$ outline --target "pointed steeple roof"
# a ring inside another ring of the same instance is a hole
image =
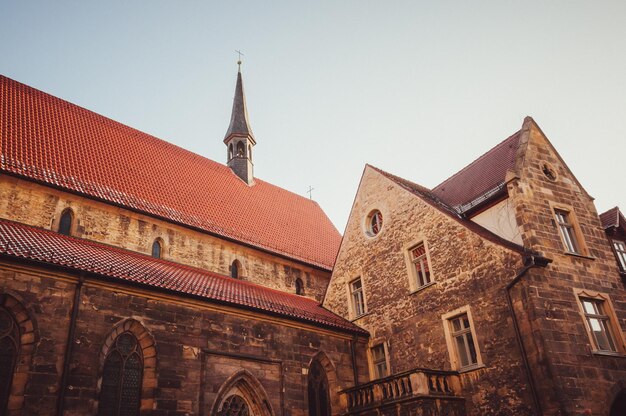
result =
[[[231,118],[229,127],[225,136],[224,141],[225,142],[233,135],[239,135],[248,136],[253,144],[257,144],[249,124],[246,104],[241,72],[240,65],[237,76],[237,80],[233,104]]]

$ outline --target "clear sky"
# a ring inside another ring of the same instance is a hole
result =
[[[0,1],[0,73],[225,164],[226,152],[222,140],[228,126],[236,74],[236,48],[244,52],[243,74],[251,123],[257,142],[255,150],[255,176],[302,195],[312,186],[314,197],[342,233],[365,162],[431,188],[519,129],[526,114],[534,117],[588,192],[595,197],[599,212],[618,205],[626,210],[626,1],[250,1]]]

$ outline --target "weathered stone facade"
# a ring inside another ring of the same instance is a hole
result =
[[[239,275],[242,279],[287,292],[295,293],[295,280],[301,278],[305,288],[304,295],[321,300],[330,275],[329,271],[298,262],[186,227],[111,205],[6,175],[0,175],[0,210],[3,218],[46,229],[57,230],[61,213],[69,207],[73,212],[75,220],[71,235],[150,255],[153,241],[158,238],[163,243],[162,258],[226,275],[230,275],[232,263],[236,260],[240,262]]]
[[[307,406],[307,371],[312,360],[319,360],[327,372],[331,391],[333,414],[338,414],[341,408],[338,391],[354,385],[353,361],[360,363],[356,369],[363,383],[367,379],[364,340],[351,335],[285,319],[192,300],[187,298],[146,291],[87,278],[83,283],[78,298],[75,332],[72,341],[64,407],[65,415],[96,415],[104,356],[116,335],[126,330],[135,334],[143,350],[144,363],[141,414],[164,415],[214,415],[218,404],[228,392],[238,389],[259,400],[261,405],[271,409],[271,415],[305,415]],[[74,297],[79,280],[79,276],[23,265],[4,262],[0,268],[1,294],[14,309],[20,308],[18,320],[32,329],[23,335],[24,348],[24,354],[14,378],[14,388],[9,407],[11,415],[56,415]]]

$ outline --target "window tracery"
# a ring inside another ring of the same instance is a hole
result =
[[[4,308],[0,307],[0,413],[6,409],[11,390],[12,381],[19,352],[20,341],[20,333],[19,328],[12,315]]]

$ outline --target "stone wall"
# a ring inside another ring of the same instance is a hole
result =
[[[523,319],[524,341],[533,365],[533,372],[539,388],[542,408],[546,414],[584,414],[605,415],[611,400],[611,391],[621,383],[626,386],[626,359],[623,341],[623,332],[626,327],[626,293],[618,272],[616,261],[598,217],[592,198],[586,192],[532,119],[527,119],[524,124],[515,176],[511,175],[508,191],[516,211],[517,222],[521,227],[524,244],[554,261],[544,270],[533,269],[514,290],[516,310]],[[589,293],[598,292],[608,295],[617,316],[618,329],[614,335],[621,346],[618,354],[610,355],[594,353],[574,289],[582,289]],[[567,253],[553,213],[554,206],[567,209],[579,225],[581,245],[585,247],[580,255]]]
[[[295,282],[299,277],[304,283],[306,296],[321,300],[331,272],[313,267],[210,235],[128,210],[5,175],[0,175],[0,211],[4,218],[41,228],[57,230],[61,213],[67,208],[72,209],[76,219],[71,235],[150,255],[153,242],[159,237],[163,243],[162,258],[172,261],[228,275],[233,261],[238,260],[242,266],[239,272],[242,279],[287,292],[295,293]]]
[[[443,315],[463,306],[469,306],[473,320],[478,344],[484,366],[462,373],[462,390],[468,404],[468,413],[475,415],[531,415],[531,400],[519,350],[516,344],[511,315],[508,309],[504,288],[522,267],[522,258],[520,254],[475,234],[456,220],[427,204],[370,167],[366,167],[353,208],[324,303],[326,307],[345,317],[350,317],[347,284],[356,277],[362,277],[368,313],[354,321],[366,329],[371,333],[370,345],[387,342],[392,374],[418,367],[437,369],[453,369],[445,337]],[[409,265],[406,256],[408,249],[420,242],[425,242],[434,283],[416,291],[411,291]],[[374,209],[380,210],[383,216],[383,229],[375,238],[365,235],[365,218]]]
[[[352,335],[328,330],[299,322],[192,299],[108,283],[89,277],[82,286],[66,392],[65,415],[94,415],[97,411],[99,386],[104,357],[116,335],[126,330],[133,332],[139,339],[144,356],[142,414],[163,415],[210,415],[218,396],[231,388],[265,397],[275,415],[303,416],[307,407],[307,372],[312,359],[319,359],[327,372],[333,397],[333,415],[341,411],[337,391],[354,385],[351,350]],[[16,397],[24,403],[23,411],[16,409],[11,415],[37,414],[42,416],[55,414],[74,294],[78,279],[74,276],[4,261],[0,265],[0,294],[9,294],[23,304],[35,325],[36,342],[34,346],[32,365],[26,366],[26,388],[20,393],[15,387]],[[365,340],[356,338],[358,369],[363,377],[366,370]]]

